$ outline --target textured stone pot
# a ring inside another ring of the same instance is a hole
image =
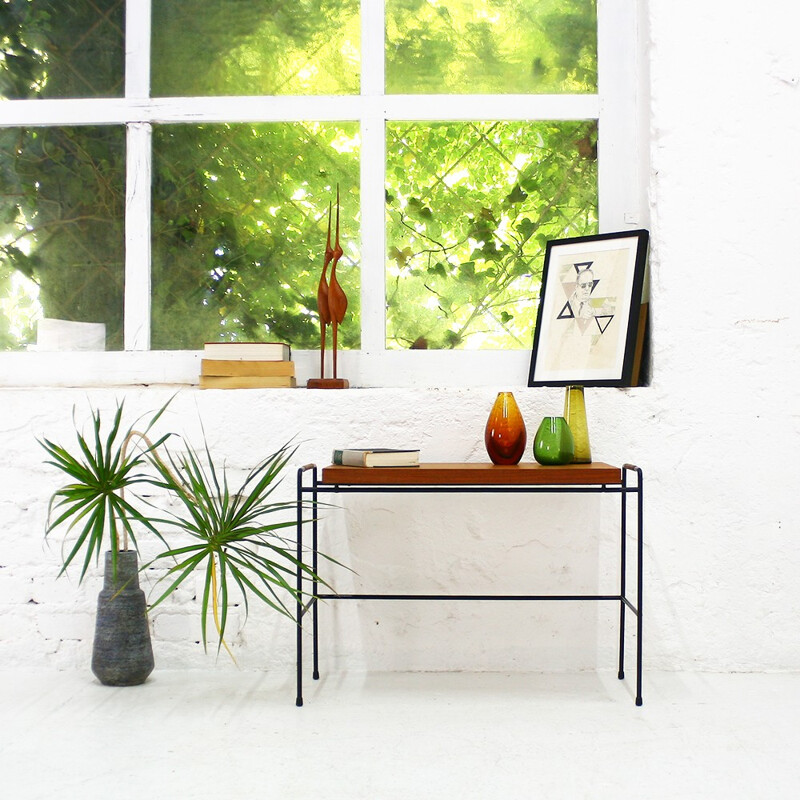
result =
[[[135,551],[118,552],[116,580],[113,575],[112,554],[109,550],[105,560],[105,583],[98,599],[96,625],[92,661],[92,671],[104,685],[119,686],[139,685],[145,681],[154,668],[154,661],[147,616],[145,593],[139,588],[137,555]]]

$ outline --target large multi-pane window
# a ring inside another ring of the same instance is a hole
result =
[[[178,0],[0,0],[0,351],[42,349],[43,319],[102,325],[104,349],[115,351],[197,351],[208,340],[284,340],[292,344],[296,357],[319,346],[317,292],[329,223],[338,224],[343,252],[336,274],[350,301],[338,343],[351,352],[356,384],[415,383],[407,376],[448,364],[477,364],[481,351],[524,353],[531,345],[545,242],[639,223],[632,87],[633,0],[588,0]]]

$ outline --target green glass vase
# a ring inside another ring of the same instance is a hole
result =
[[[533,448],[534,457],[538,463],[547,466],[564,465],[572,462],[574,455],[574,441],[569,425],[564,417],[548,416],[544,417],[536,433]]]
[[[591,463],[592,459],[585,404],[584,386],[566,386],[564,409],[564,417],[567,421],[573,436],[575,453],[573,463]]]

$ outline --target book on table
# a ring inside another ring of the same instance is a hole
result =
[[[208,342],[204,344],[203,359],[274,361],[289,361],[291,357],[291,348],[289,344],[278,342]]]
[[[199,385],[200,389],[214,389],[273,388],[296,388],[296,379],[293,375],[287,376],[268,376],[250,375],[228,376],[200,375]]]
[[[333,450],[332,461],[333,465],[363,467],[419,466],[419,449],[367,448],[345,448]]]

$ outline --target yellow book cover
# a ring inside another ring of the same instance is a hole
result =
[[[291,361],[260,361],[201,359],[201,376],[225,376],[232,377],[236,376],[267,377],[290,377],[295,375],[295,364]]]
[[[296,387],[296,379],[292,376],[207,376],[201,375],[199,385],[201,389],[209,389],[213,388],[222,389],[253,388],[291,388]]]

